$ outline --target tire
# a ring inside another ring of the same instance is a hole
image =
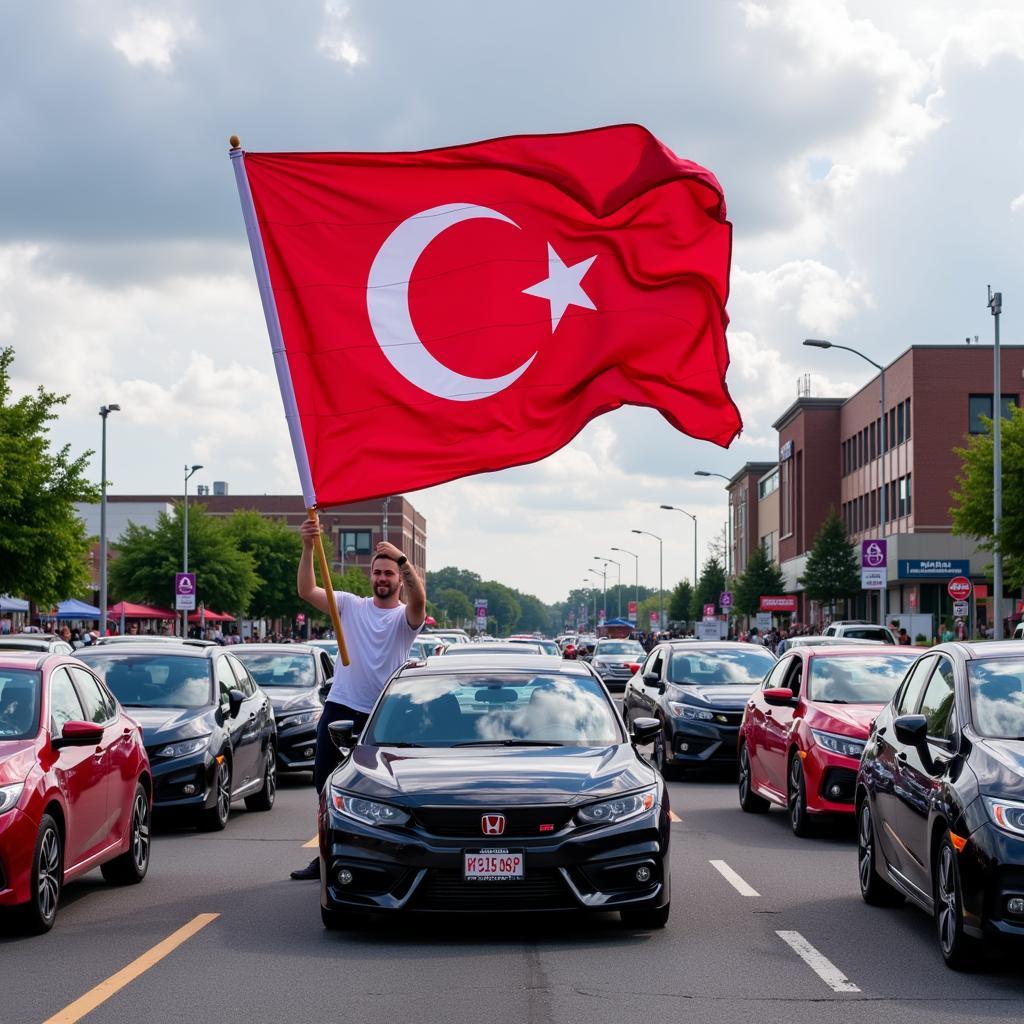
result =
[[[272,743],[267,748],[266,766],[264,772],[264,784],[260,791],[245,798],[245,805],[248,811],[259,812],[272,810],[275,801],[277,777],[276,756],[276,751]]]
[[[199,828],[203,831],[221,831],[227,826],[230,815],[232,776],[230,761],[225,757],[217,766],[213,783],[216,794],[214,807],[200,811],[198,821]]]
[[[791,757],[788,775],[787,798],[787,806],[791,828],[796,837],[805,838],[811,835],[813,830],[806,804],[806,783],[801,761],[795,752]]]
[[[54,818],[45,813],[41,819],[33,856],[31,876],[31,897],[23,912],[24,931],[28,934],[43,934],[52,928],[56,919],[63,882],[63,843],[60,831]]]
[[[101,873],[108,883],[119,885],[128,885],[141,883],[147,874],[150,858],[150,848],[151,811],[147,792],[141,783],[137,783],[133,799],[130,829],[130,847],[125,853],[101,866]]]
[[[671,903],[667,903],[662,907],[650,909],[629,909],[620,911],[620,917],[624,926],[641,930],[657,930],[665,927],[669,919]]]
[[[654,766],[665,780],[680,779],[682,772],[677,766],[666,763],[664,731],[662,731],[654,738],[651,759]]]
[[[862,900],[871,906],[888,907],[901,905],[904,901],[904,896],[881,878],[877,864],[877,850],[874,826],[868,799],[864,797],[858,805],[857,814],[857,844],[859,881]]]
[[[935,906],[934,914],[940,951],[947,966],[958,971],[970,970],[978,963],[982,944],[965,934],[963,926],[963,910],[962,893],[956,852],[947,836],[939,846],[933,868]]]
[[[769,808],[769,801],[753,793],[749,755],[745,742],[740,747],[738,763],[738,789],[739,803],[742,810],[747,813],[758,814],[766,812]]]

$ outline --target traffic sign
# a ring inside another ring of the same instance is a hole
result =
[[[947,589],[950,596],[955,601],[966,601],[969,597],[972,591],[972,583],[966,576],[957,576],[948,581]]]
[[[194,610],[196,606],[196,577],[194,573],[175,573],[175,588],[176,602],[175,606],[177,610]]]
[[[716,609],[714,604],[708,603],[703,605],[703,616],[705,620],[707,620],[715,617],[715,613]]]
[[[955,617],[966,617],[969,613],[969,601],[958,601],[953,602],[953,613]]]
[[[878,590],[885,589],[887,585],[886,574],[886,568],[874,568],[862,567],[861,572],[861,583],[862,589],[871,590]]]
[[[730,609],[733,605],[733,593],[730,591],[725,591],[720,594],[719,605],[724,610]]]

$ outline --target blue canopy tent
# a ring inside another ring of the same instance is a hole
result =
[[[10,613],[15,612],[28,614],[29,609],[29,601],[10,597],[5,595],[0,595],[0,613]]]
[[[99,620],[102,615],[99,608],[74,599],[69,599],[58,603],[55,617],[51,614],[42,617],[60,620]]]

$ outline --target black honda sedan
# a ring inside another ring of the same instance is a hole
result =
[[[1013,642],[949,643],[934,648],[914,662],[891,702],[874,721],[862,758],[857,782],[858,862],[861,892],[866,903],[889,906],[909,898],[935,917],[939,947],[947,964],[957,969],[972,965],[984,939],[1024,937],[1024,645]]]
[[[655,723],[638,720],[630,737],[596,674],[587,665],[531,655],[503,655],[499,658],[436,658],[400,669],[389,681],[358,740],[352,738],[352,723],[332,722],[332,735],[345,756],[321,795],[319,826],[322,919],[327,928],[342,927],[354,911],[618,911],[626,924],[644,928],[662,928],[669,917],[669,801],[663,781],[633,746],[648,741]]]
[[[225,647],[143,642],[81,649],[75,655],[97,672],[142,730],[154,777],[154,811],[185,813],[203,830],[221,830],[227,825],[232,801],[244,797],[248,810],[267,811],[273,806],[276,790],[276,727],[271,703],[245,668]]]

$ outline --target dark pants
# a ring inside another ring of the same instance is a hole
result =
[[[327,700],[318,724],[314,771],[314,778],[317,794],[321,792],[330,775],[337,766],[341,756],[329,733],[329,725],[333,722],[347,719],[354,721],[354,732],[360,733],[368,720],[368,713],[355,710],[337,702]]]

